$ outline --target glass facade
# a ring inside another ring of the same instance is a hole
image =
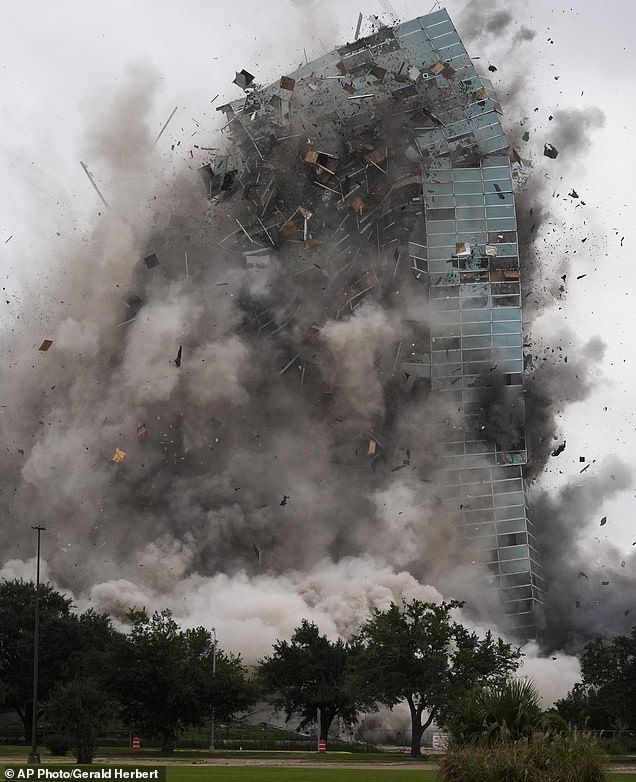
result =
[[[439,114],[442,125],[426,128],[414,136],[421,154],[425,230],[408,246],[415,277],[428,286],[431,308],[430,353],[424,360],[430,367],[431,388],[456,414],[449,433],[447,454],[443,459],[443,501],[450,516],[454,515],[471,547],[487,565],[492,584],[500,588],[509,623],[522,635],[531,635],[536,627],[542,590],[542,579],[527,509],[522,467],[527,461],[524,432],[522,322],[517,229],[508,143],[498,116],[501,110],[490,82],[478,76],[446,12],[442,10],[395,28],[396,38],[417,62],[432,58],[450,67],[449,75],[428,73],[444,96]]]

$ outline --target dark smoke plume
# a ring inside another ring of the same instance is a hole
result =
[[[593,524],[602,516],[604,502],[633,486],[634,470],[617,459],[610,459],[589,477],[583,476],[569,483],[556,494],[541,492],[531,503],[530,510],[543,560],[548,587],[546,597],[546,638],[551,649],[562,649],[577,653],[591,637],[611,637],[619,632],[627,633],[634,622],[632,612],[636,611],[633,586],[636,554],[622,555],[610,541],[611,530],[598,529],[592,554],[584,543],[591,533]]]

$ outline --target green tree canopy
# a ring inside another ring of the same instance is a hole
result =
[[[567,697],[556,704],[559,713],[568,721],[580,727],[587,727],[599,729],[636,729],[636,626],[628,636],[622,635],[616,636],[610,643],[597,638],[586,645],[581,658],[582,682],[575,685]]]
[[[288,720],[294,713],[300,716],[302,726],[319,721],[320,738],[326,741],[330,726],[335,718],[340,717],[346,725],[355,723],[358,712],[372,707],[373,698],[365,698],[357,688],[350,669],[352,650],[349,644],[340,639],[334,642],[321,634],[316,624],[303,618],[301,625],[295,629],[290,641],[277,640],[273,647],[275,653],[261,661],[259,668],[259,681],[275,707],[284,710]]]
[[[124,718],[135,729],[160,738],[163,752],[171,752],[182,727],[201,724],[215,708],[217,717],[228,718],[249,707],[253,701],[252,689],[247,679],[247,672],[239,657],[227,654],[217,648],[215,657],[214,641],[210,632],[203,627],[182,631],[168,610],[156,612],[151,616],[144,610],[130,611],[131,631],[121,653],[113,683],[121,704]]]
[[[72,600],[58,592],[49,584],[40,584],[39,605],[39,635],[38,718],[43,712],[44,704],[52,687],[77,675],[103,670],[106,657],[117,636],[107,615],[97,613],[90,609],[79,616],[74,612]],[[0,581],[0,680],[4,683],[5,703],[16,711],[24,725],[26,741],[31,741],[35,604],[35,583],[17,579]]]
[[[24,726],[26,740],[31,741],[35,602],[35,584],[21,579],[0,581],[0,677],[5,685],[7,704],[17,712]],[[71,675],[71,659],[77,644],[74,619],[71,611],[72,601],[55,590],[48,584],[40,584],[39,607],[40,624],[39,679],[39,703],[44,702],[53,684]]]
[[[360,689],[390,708],[404,700],[410,709],[412,731],[411,754],[419,757],[422,733],[434,722],[444,725],[458,699],[478,685],[495,684],[504,681],[519,665],[520,651],[499,639],[495,640],[489,632],[483,639],[451,619],[451,612],[464,604],[455,600],[436,604],[412,600],[392,604],[384,611],[375,610],[354,640],[358,650],[356,664]]]

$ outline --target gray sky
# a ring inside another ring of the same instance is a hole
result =
[[[151,127],[157,133],[176,105],[179,109],[157,146],[157,164],[164,178],[199,164],[203,155],[193,146],[215,146],[220,119],[214,107],[243,94],[232,82],[235,70],[248,69],[264,84],[338,44],[352,39],[359,13],[378,14],[391,24],[391,6],[402,20],[429,12],[432,5],[395,0],[392,4],[346,0],[273,0],[269,3],[202,1],[179,3],[157,0],[45,3],[31,1],[5,4],[0,37],[0,122],[3,143],[0,152],[0,274],[3,290],[0,327],[7,335],[19,319],[39,318],[45,338],[48,309],[58,306],[47,298],[47,283],[64,268],[58,249],[64,237],[75,231],[90,233],[103,207],[78,162],[83,159],[93,171],[107,198],[118,186],[91,164],[87,126],[98,121],[130,65],[156,69],[158,87],[149,112]],[[589,399],[565,410],[561,422],[567,449],[551,462],[540,484],[550,488],[589,478],[605,458],[615,456],[630,464],[636,445],[633,384],[636,379],[630,342],[636,292],[636,268],[632,262],[635,158],[630,152],[630,133],[634,118],[631,37],[636,26],[636,4],[617,0],[601,4],[585,0],[504,3],[483,0],[479,5],[489,17],[506,8],[514,17],[502,32],[476,31],[461,1],[449,0],[446,5],[472,55],[497,68],[492,78],[511,126],[526,117],[532,140],[521,152],[535,163],[535,176],[549,182],[552,216],[539,242],[546,270],[566,253],[573,262],[567,272],[566,293],[532,326],[532,336],[542,335],[546,345],[566,326],[576,335],[578,345],[599,334],[608,347],[597,369],[598,388]],[[570,108],[588,115],[594,106],[605,114],[605,127],[588,133],[589,145],[570,166],[565,143],[556,162],[542,156],[543,144],[551,141],[551,116]],[[600,531],[594,519],[572,520],[588,527],[583,544],[595,548],[601,568],[605,535],[627,553],[636,537],[634,486],[606,504],[607,525]],[[537,32],[532,40],[513,42],[523,27]],[[594,463],[582,476],[579,455]],[[10,371],[10,356],[3,356],[5,379]],[[367,17],[361,32],[371,30]],[[567,197],[574,188],[580,199]],[[22,307],[28,292],[29,308]]]

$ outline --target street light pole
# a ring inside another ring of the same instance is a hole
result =
[[[28,757],[28,763],[40,764],[40,756],[37,750],[37,721],[38,699],[38,670],[39,648],[39,594],[40,572],[40,540],[41,534],[46,528],[39,525],[30,527],[37,531],[36,583],[35,604],[34,635],[33,683],[32,710],[32,740],[31,751]]]
[[[215,727],[215,705],[212,706],[211,719],[210,737],[209,752],[215,752],[215,743],[214,739]],[[216,665],[217,643],[216,631],[215,628],[211,628],[213,636],[213,669],[212,667],[213,685],[215,683]],[[216,699],[216,693],[213,686],[213,691],[214,703]]]

